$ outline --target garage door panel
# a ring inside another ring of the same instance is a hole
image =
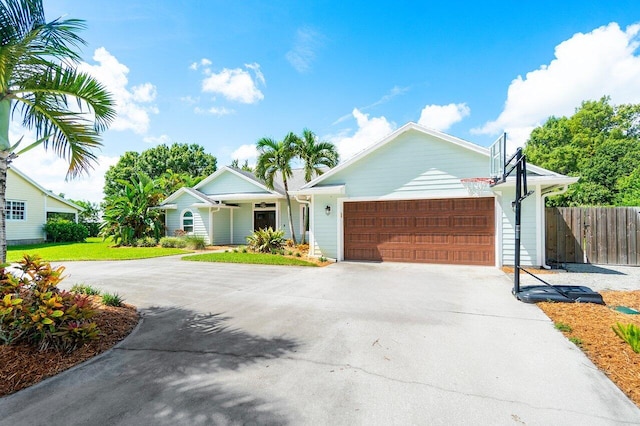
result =
[[[371,260],[484,265],[493,265],[495,261],[495,218],[493,198],[468,198],[459,199],[356,202],[345,202],[343,211],[344,215],[344,255],[346,260]]]

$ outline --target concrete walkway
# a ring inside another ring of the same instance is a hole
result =
[[[64,424],[69,425],[196,425],[220,424],[397,425],[420,424],[565,425],[640,424],[640,412],[574,345],[567,341],[535,306],[519,303],[510,295],[511,281],[495,268],[424,265],[339,263],[325,268],[278,267],[184,262],[177,257],[123,262],[68,262],[66,286],[81,282],[119,293],[144,311],[144,320],[138,330],[116,349],[99,358],[17,394],[0,399],[0,425]]]

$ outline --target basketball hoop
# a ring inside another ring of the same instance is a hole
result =
[[[464,178],[460,179],[461,184],[466,188],[470,196],[477,197],[487,193],[491,183],[493,182],[493,178],[477,177],[472,178]]]

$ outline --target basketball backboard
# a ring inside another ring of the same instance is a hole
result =
[[[494,180],[494,184],[501,183],[506,179],[505,169],[506,163],[506,150],[507,134],[503,133],[489,148],[490,156],[490,177]]]

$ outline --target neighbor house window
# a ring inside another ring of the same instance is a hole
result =
[[[26,202],[22,201],[17,201],[7,200],[5,205],[6,217],[7,220],[18,220],[22,221],[26,220]]]
[[[182,230],[187,233],[193,233],[194,227],[193,213],[189,210],[187,210],[183,212],[182,217]]]

